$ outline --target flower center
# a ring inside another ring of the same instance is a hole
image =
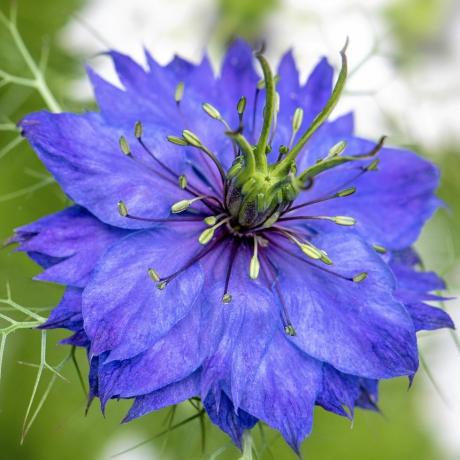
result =
[[[231,240],[231,246],[225,279],[225,288],[222,298],[223,303],[229,303],[232,299],[229,289],[233,264],[242,245],[251,247],[253,252],[248,269],[250,279],[257,279],[262,272],[268,283],[277,290],[277,268],[271,259],[270,250],[282,252],[285,256],[303,260],[306,264],[352,282],[361,282],[367,277],[367,273],[359,273],[351,277],[346,277],[329,269],[333,262],[323,249],[315,247],[311,240],[315,232],[307,225],[308,221],[321,220],[344,226],[353,226],[356,220],[348,216],[305,215],[299,210],[321,202],[348,197],[356,192],[353,182],[363,174],[377,169],[378,159],[356,167],[356,175],[343,184],[338,184],[337,190],[318,198],[299,202],[298,197],[313,186],[317,176],[345,163],[358,162],[373,158],[383,146],[384,138],[379,141],[371,151],[351,156],[343,155],[347,144],[342,141],[333,147],[318,161],[301,172],[297,171],[296,159],[304,147],[318,129],[326,121],[336,104],[344,88],[347,72],[346,47],[341,51],[342,67],[330,99],[305,132],[299,133],[303,119],[303,111],[300,107],[293,113],[291,138],[288,146],[280,146],[276,161],[269,161],[280,102],[276,87],[277,82],[264,56],[260,53],[255,54],[263,70],[263,80],[257,85],[253,111],[255,115],[259,91],[265,87],[265,105],[259,139],[253,145],[246,138],[243,127],[247,101],[245,96],[241,97],[237,105],[240,126],[233,130],[217,109],[209,103],[202,104],[206,114],[224,125],[226,134],[232,141],[234,158],[231,167],[226,171],[216,155],[192,131],[184,130],[181,137],[168,136],[168,141],[178,146],[193,147],[205,156],[206,168],[210,170],[209,174],[194,165],[196,176],[203,179],[201,185],[191,184],[185,176],[180,176],[159,160],[143,141],[141,122],[135,124],[135,138],[155,163],[155,168],[145,165],[164,180],[174,184],[189,194],[191,198],[183,199],[171,205],[171,217],[158,219],[132,215],[123,201],[118,202],[118,210],[123,217],[157,223],[184,225],[188,222],[203,222],[204,228],[198,236],[198,242],[204,247],[178,271],[167,276],[160,276],[153,267],[148,270],[150,277],[156,282],[159,289],[165,289],[167,285],[193,265],[207,256],[222,242]],[[134,161],[141,161],[133,155],[125,137],[120,137],[120,147],[122,152]],[[176,102],[179,107],[184,93],[184,84],[179,83],[176,93]],[[286,310],[283,314],[286,333],[294,335]],[[211,193],[205,193],[201,188],[204,183],[210,184]],[[220,184],[216,184],[215,171],[219,174]],[[277,292],[282,305],[282,292]],[[196,209],[197,202],[205,206]],[[209,213],[205,215],[203,208],[208,209]],[[385,249],[375,247],[380,253]],[[292,245],[292,250],[285,244]]]

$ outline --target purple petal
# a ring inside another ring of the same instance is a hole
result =
[[[198,371],[183,380],[146,395],[137,397],[135,401],[123,422],[128,422],[134,419],[156,410],[182,402],[198,394],[200,373]]]
[[[73,206],[55,214],[46,217],[16,230],[17,240],[21,242],[18,250],[27,252],[46,269],[42,274],[38,275],[36,279],[80,287],[84,287],[90,273],[101,256],[106,252],[109,247],[129,233],[128,231],[109,226],[101,222],[83,208],[77,206]]]
[[[198,250],[197,233],[193,228],[188,232],[177,232],[169,227],[162,227],[161,229],[139,232],[129,236],[111,248],[98,265],[84,292],[83,301],[83,313],[85,329],[92,342],[92,354],[99,354],[110,350],[110,361],[130,358],[143,351],[164,335],[194,307],[203,284],[203,275],[200,266],[196,264],[178,276],[163,290],[158,289],[149,277],[147,270],[152,267],[165,277],[171,275],[183,267]]]
[[[165,217],[169,215],[171,204],[185,197],[190,198],[178,186],[175,180],[165,180],[158,173],[158,166],[138,145],[132,142],[133,155],[144,163],[136,162],[121,153],[118,144],[120,135],[126,134],[126,130],[109,127],[98,114],[90,113],[80,115],[40,112],[26,116],[20,123],[24,135],[36,150],[39,156],[69,196],[75,201],[86,208],[103,222],[123,228],[143,228],[153,226],[148,222],[142,222],[121,217],[117,210],[117,201],[124,200],[132,214],[150,218]],[[185,167],[185,160],[165,139],[169,132],[156,125],[155,132],[150,131],[148,141],[153,146],[157,155],[168,158],[169,166],[175,165],[177,173],[181,174]]]
[[[392,274],[380,257],[353,232],[339,231],[332,233],[325,233],[313,240],[314,244],[327,252],[334,264],[330,269],[348,279],[344,279],[308,265],[280,252],[275,261],[279,271],[279,282],[285,300],[287,312],[297,333],[291,340],[309,355],[330,364],[341,372],[369,378],[386,378],[414,373],[418,365],[417,348],[414,328],[410,317],[403,305],[393,298],[394,280]],[[358,284],[348,280],[361,272],[367,272],[368,278]]]

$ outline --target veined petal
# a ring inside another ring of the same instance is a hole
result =
[[[36,277],[36,279],[80,287],[84,287],[92,270],[101,256],[107,251],[109,247],[129,233],[129,231],[121,229],[104,224],[83,208],[74,206],[41,219],[31,224],[16,229],[16,236],[13,241],[21,243],[17,250],[33,253],[33,258],[44,265],[45,271]]]
[[[174,383],[151,393],[136,398],[134,403],[123,422],[127,422],[151,412],[171,405],[177,404],[197,395],[199,390],[199,383],[200,373],[197,371],[181,381]]]
[[[440,202],[434,195],[439,179],[438,170],[429,162],[408,151],[390,148],[385,148],[379,153],[380,163],[377,171],[363,173],[358,167],[367,165],[370,161],[348,164],[325,172],[317,177],[313,189],[299,196],[297,203],[307,201],[332,194],[347,187],[356,186],[357,192],[343,199],[334,199],[308,207],[308,213],[318,215],[349,215],[357,220],[356,228],[370,243],[382,245],[390,250],[401,250],[411,245],[418,237],[423,225],[439,206]],[[346,150],[347,155],[366,153],[371,150],[375,143],[356,138],[344,138],[348,143]],[[330,146],[324,145],[324,156],[333,144],[332,140]],[[325,225],[317,225],[320,230],[325,231]],[[297,212],[305,212],[305,207]]]
[[[392,273],[372,248],[368,246],[352,230],[322,234],[313,240],[315,246],[325,250],[334,264],[331,269],[344,277],[351,278],[360,273],[367,272],[368,278],[359,283],[336,276],[298,261],[279,252],[276,261],[279,271],[279,281],[290,317],[297,334],[291,341],[311,356],[328,363],[342,372],[368,378],[386,378],[415,373],[418,365],[415,331],[410,316],[402,304],[392,296],[395,284]]]
[[[154,268],[163,276],[171,275],[184,266],[199,248],[196,242],[197,233],[191,229],[189,234],[164,227],[157,230],[142,231],[129,236],[111,248],[98,265],[84,292],[83,301],[83,313],[85,329],[92,342],[91,352],[94,356],[110,350],[109,360],[118,360],[131,358],[145,350],[164,335],[193,308],[203,285],[203,274],[200,266],[195,264],[175,279],[161,291],[149,277],[148,268]]]
[[[146,162],[147,166],[131,159],[121,153],[118,144],[120,136],[126,134],[125,130],[108,126],[100,115],[91,112],[83,115],[63,114],[53,114],[46,112],[39,112],[27,116],[20,124],[24,135],[36,150],[39,156],[67,194],[76,202],[83,206],[105,223],[124,228],[142,228],[151,227],[152,223],[122,218],[117,211],[117,202],[123,199],[133,214],[151,218],[165,217],[169,215],[171,204],[182,198],[191,197],[179,188],[175,180],[164,180],[150,168],[158,170],[159,166],[136,146],[132,153]],[[157,139],[157,144],[161,142],[161,149],[156,148],[155,152],[166,157],[170,151],[172,158],[178,159],[177,151],[170,147],[165,139],[168,132],[158,126],[150,136]],[[185,158],[176,162],[177,174],[181,174],[185,166]]]

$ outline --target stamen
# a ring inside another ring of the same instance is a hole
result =
[[[347,216],[293,216],[291,217],[283,217],[279,219],[279,222],[287,221],[300,220],[325,220],[330,221],[338,225],[345,226],[352,226],[356,224],[356,220],[354,218]]]
[[[382,246],[377,244],[373,244],[373,247],[376,252],[383,255],[387,253],[387,249],[386,248]]]
[[[254,250],[253,255],[250,262],[250,268],[249,272],[250,278],[254,280],[258,278],[260,269],[260,265],[258,257],[258,239],[255,235],[253,239],[254,241]]]
[[[198,239],[199,243],[203,245],[205,245],[209,243],[212,239],[216,230],[226,223],[231,220],[231,217],[229,217],[219,222],[211,227],[204,230],[200,235]]]
[[[211,226],[215,225],[220,218],[226,216],[226,214],[222,213],[216,216],[209,216],[204,219],[204,221],[207,225]]]
[[[188,183],[187,179],[185,175],[180,175],[178,179],[179,187],[184,190],[185,189],[187,188]]]
[[[152,281],[156,282],[160,282],[160,278],[161,279],[159,275],[153,268],[149,268],[148,270],[148,274]]]
[[[243,128],[243,119],[244,113],[246,108],[247,100],[245,96],[242,96],[239,100],[237,106],[237,110],[239,118],[239,129],[242,130]]]
[[[179,106],[184,94],[184,82],[179,82],[176,87],[175,94],[175,99],[177,106]]]
[[[296,136],[302,124],[303,120],[304,112],[302,108],[299,107],[295,109],[294,115],[292,121],[292,132],[290,140],[288,149],[290,150],[291,149]]]
[[[192,132],[188,130],[183,130],[182,135],[186,142],[190,145],[197,148],[204,153],[210,158],[217,168],[219,172],[222,179],[223,183],[225,183],[225,171],[222,165],[215,155],[205,146],[201,142],[199,138]]]
[[[167,136],[167,140],[171,143],[176,144],[174,145],[184,146],[188,145],[187,141],[186,141],[182,138],[175,136],[169,135],[171,136]]]
[[[202,106],[203,110],[212,118],[216,120],[222,120],[222,117],[220,113],[215,107],[208,103],[203,103]]]
[[[329,151],[327,156],[330,157],[334,157],[340,155],[345,149],[347,145],[348,144],[344,141],[340,141],[332,147]]]
[[[226,129],[226,131],[230,131],[232,130],[230,126],[226,120],[222,117],[220,113],[215,107],[208,103],[204,103],[202,106],[203,110],[212,118],[222,123]],[[234,141],[233,144],[233,148],[235,156],[237,155],[237,146]]]
[[[231,303],[232,299],[232,295],[228,291],[230,281],[233,267],[236,257],[240,242],[233,238],[232,246],[229,259],[229,263],[226,274],[225,282],[224,293],[222,297],[222,303],[227,304]]]
[[[281,234],[297,245],[305,255],[315,260],[320,260],[323,258],[323,254],[320,249],[316,248],[314,245],[309,242],[302,242],[295,236],[290,232],[283,228],[273,227]]]
[[[141,122],[139,121],[138,120],[135,124],[134,133],[137,140],[141,139],[143,134],[143,126]]]
[[[279,285],[277,272],[278,270],[274,263],[270,260],[266,254],[262,254],[262,258],[266,263],[271,273],[271,281],[265,265],[262,265],[263,271],[266,278],[269,283],[274,287],[279,300],[281,304],[281,319],[283,323],[284,330],[287,335],[294,336],[297,334],[290,320],[285,300]]]
[[[214,197],[207,195],[202,195],[192,199],[187,199],[181,200],[175,203],[171,206],[171,212],[175,214],[184,212],[185,211],[193,204],[198,201],[200,201],[209,198],[214,198]]]
[[[129,214],[128,209],[124,201],[120,200],[117,204],[118,211],[121,217],[123,217],[135,220],[156,223],[163,223],[186,222],[198,222],[203,219],[200,217],[194,217],[172,218],[151,218],[136,216]]]
[[[358,282],[362,281],[367,277],[367,273],[363,272],[353,277],[347,277],[341,274],[329,269],[319,265],[317,265],[285,248],[272,239],[268,238],[272,246],[276,248],[280,251],[287,254],[296,259],[305,263],[310,266],[318,269],[329,274],[337,277],[344,280],[352,282]]]
[[[162,290],[173,280],[206,256],[214,249],[217,244],[219,244],[223,237],[219,237],[209,246],[201,251],[195,256],[191,259],[181,268],[172,274],[166,277],[161,279],[157,285],[158,289]]]
[[[119,140],[119,145],[121,150],[123,154],[127,156],[131,156],[131,150],[129,145],[125,137],[123,136],[121,136]]]
[[[363,281],[368,278],[368,273],[364,272],[361,273],[353,277],[353,282],[358,283],[362,282]]]

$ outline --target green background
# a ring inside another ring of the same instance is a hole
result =
[[[36,331],[21,331],[9,337],[6,347],[0,391],[0,460],[108,459],[107,443],[120,444],[118,451],[163,431],[167,410],[150,415],[126,425],[119,423],[130,404],[111,402],[104,418],[95,404],[85,417],[85,398],[74,367],[69,363],[63,371],[68,382],[58,380],[24,442],[20,446],[21,428],[37,370],[20,362],[37,363],[40,351],[40,333]],[[444,458],[432,435],[419,419],[417,408],[422,396],[418,382],[423,376],[422,370],[412,389],[407,392],[407,381],[402,379],[383,383],[381,391],[381,415],[358,411],[353,423],[317,409],[313,434],[305,443],[302,451],[307,459],[407,459],[432,460]],[[56,184],[51,184],[14,197],[14,193],[35,185],[46,172],[29,147],[24,143],[0,159],[0,240],[7,240],[14,228],[67,206],[66,200]],[[82,0],[20,0],[19,5],[19,24],[22,35],[34,56],[39,56],[44,42],[48,42],[51,50],[48,77],[49,82],[64,107],[70,110],[83,108],[65,98],[67,82],[83,73],[81,63],[61,50],[57,33],[83,4]],[[454,269],[460,242],[460,183],[458,179],[460,156],[456,145],[444,145],[434,152],[410,139],[420,152],[437,163],[444,174],[439,194],[451,208],[451,212],[440,211],[430,223],[421,238],[420,247],[427,266],[442,271],[454,292],[456,284]],[[408,0],[393,3],[381,13],[392,26],[399,45],[397,57],[402,67],[417,64],[417,50],[420,43],[436,36],[439,16],[445,2]],[[229,446],[229,440],[206,420],[206,436],[205,455],[201,453],[200,424],[193,422],[119,458],[124,459],[151,458],[180,460],[208,458],[221,447],[229,447],[218,459],[238,459],[239,451]],[[32,278],[40,269],[25,256],[7,248],[0,251],[0,297],[6,297],[6,282],[10,284],[14,301],[29,307],[50,307],[57,302],[62,292],[61,287],[33,282]],[[220,16],[216,18],[216,41],[223,44],[233,35],[256,38],[268,11],[277,8],[277,1],[221,0]],[[0,115],[16,122],[26,113],[43,108],[43,102],[35,92],[12,84],[0,89]],[[265,428],[264,434],[255,429],[254,438],[263,459],[295,459],[278,434]],[[22,76],[27,72],[4,28],[0,28],[0,68]],[[48,335],[47,360],[54,365],[66,356],[67,350],[55,343],[67,334],[53,332]],[[178,421],[194,413],[190,405],[184,404],[176,415]],[[0,148],[14,138],[14,134],[0,132]],[[45,372],[38,394],[42,395],[52,374]],[[84,374],[86,370],[83,352],[77,356]],[[9,2],[0,0],[0,7],[5,13],[9,8]],[[446,250],[446,239],[451,243]]]

